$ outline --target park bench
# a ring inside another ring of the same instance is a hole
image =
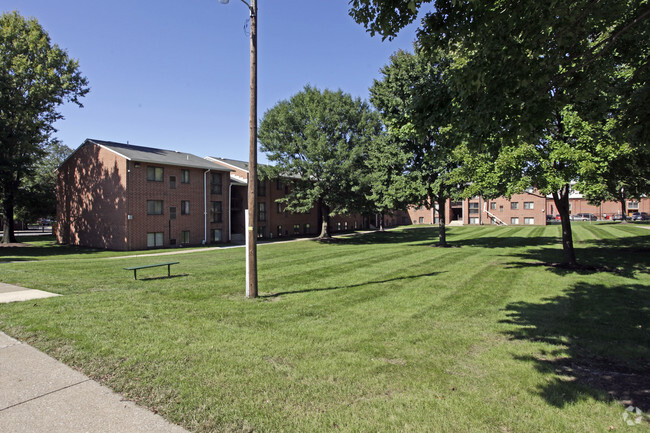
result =
[[[168,277],[170,277],[170,269],[171,265],[180,263],[178,262],[164,262],[166,263],[162,263],[147,265],[129,267],[123,268],[126,270],[133,270],[134,274],[134,279],[138,280],[137,279],[137,270],[147,268],[166,266],[168,267]]]

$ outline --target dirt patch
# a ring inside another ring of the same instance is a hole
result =
[[[4,248],[21,247],[31,247],[33,246],[28,244],[22,243],[10,243],[6,244],[4,243],[0,243],[0,248]]]

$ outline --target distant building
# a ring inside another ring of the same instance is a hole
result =
[[[258,238],[267,238],[271,239],[292,236],[316,236],[320,234],[322,217],[319,209],[315,207],[304,213],[296,213],[288,212],[284,204],[275,201],[285,197],[291,187],[291,177],[274,179],[258,180],[257,193],[258,217]],[[231,206],[232,236],[233,241],[244,241],[245,230],[244,223],[244,212],[248,207],[248,184],[249,166],[248,162],[225,158],[207,157],[206,159],[231,170]],[[331,217],[330,222],[330,231],[335,232],[350,231],[369,227],[369,219],[358,215],[342,215]]]
[[[502,197],[494,199],[485,199],[481,196],[457,201],[448,200],[445,208],[446,224],[471,225],[482,225],[486,224],[503,225],[546,225],[546,198],[533,190],[519,194],[515,194],[509,199]],[[439,215],[436,204],[428,209],[424,206],[412,206],[407,209],[409,222],[415,224],[439,224]]]
[[[88,139],[65,160],[58,169],[57,196],[57,239],[59,243],[117,250],[126,250],[245,241],[244,215],[248,205],[248,162],[212,157],[202,158],[186,153],[92,139]],[[544,225],[557,219],[553,200],[532,190],[506,198],[487,199],[476,197],[446,203],[446,223],[462,225]],[[320,233],[322,216],[316,206],[305,213],[288,212],[283,203],[276,202],[290,192],[292,178],[259,180],[258,189],[258,237],[266,239],[302,236],[315,236]],[[436,206],[410,206],[405,210],[395,210],[384,215],[384,227],[415,224],[438,224],[440,217]],[[569,199],[571,214],[590,213],[601,219],[608,219],[621,212],[620,202],[605,202],[599,206],[592,206],[578,193],[572,193]],[[330,217],[330,231],[334,233],[379,227],[380,215],[365,216],[355,214]],[[639,201],[629,199],[626,204],[628,217],[634,212],[650,212],[650,198]]]
[[[207,160],[187,153],[88,139],[65,160],[58,169],[57,198],[57,239],[59,243],[117,250],[139,250],[147,248],[227,242],[230,224],[228,206],[230,183],[230,170]]]

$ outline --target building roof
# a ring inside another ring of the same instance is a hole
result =
[[[244,171],[247,172],[249,171],[249,163],[245,161],[236,160],[232,159],[215,157],[207,157],[215,161],[219,161],[225,164]],[[260,165],[264,165],[262,164],[257,164]]]
[[[169,165],[193,168],[207,169],[219,171],[232,171],[222,166],[195,155],[183,152],[131,145],[132,144],[126,144],[94,139],[87,139],[82,146],[91,143],[95,144],[111,151],[131,161]]]
[[[207,158],[214,161],[217,161],[231,167],[245,171],[247,174],[249,171],[249,163],[245,161],[236,160],[232,159],[216,157],[212,157],[208,156]],[[297,174],[281,174],[281,178],[296,179],[301,179],[301,176]],[[271,167],[267,164],[259,164],[258,162],[258,167],[263,166]]]

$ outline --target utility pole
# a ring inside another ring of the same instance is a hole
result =
[[[246,1],[240,0],[248,7],[250,14],[250,113],[249,126],[250,132],[249,155],[248,196],[248,205],[246,229],[246,297],[255,299],[258,295],[257,266],[257,234],[258,220],[257,197],[257,184],[258,180],[257,171],[257,0],[251,0],[250,5]],[[222,4],[227,4],[230,0],[219,0]]]

